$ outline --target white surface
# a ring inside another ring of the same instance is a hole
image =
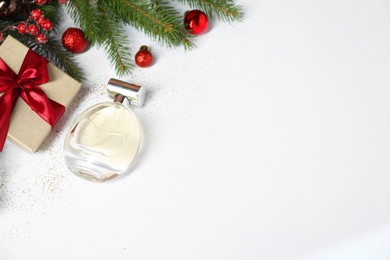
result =
[[[237,1],[245,6],[246,21],[230,25],[213,20],[210,32],[194,40],[198,48],[188,52],[160,47],[138,32],[129,29],[133,54],[141,44],[150,45],[157,62],[149,69],[136,69],[129,80],[147,87],[149,96],[145,107],[135,110],[143,125],[146,140],[137,165],[130,175],[104,184],[91,183],[70,174],[62,163],[62,145],[65,132],[76,115],[91,105],[109,100],[103,88],[109,77],[115,76],[101,50],[92,49],[78,57],[89,76],[78,99],[54,129],[41,152],[30,156],[8,143],[0,157],[0,259],[306,259],[390,259],[390,210],[389,206],[390,190],[390,121],[390,5],[388,1],[334,1],[286,1]]]

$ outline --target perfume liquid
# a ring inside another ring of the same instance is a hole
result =
[[[80,176],[93,181],[101,182],[127,172],[139,149],[141,141],[141,128],[136,116],[132,111],[121,103],[117,102],[108,102],[98,104],[88,109],[75,120],[68,133],[65,141],[64,150],[64,155],[65,161],[70,171]]]

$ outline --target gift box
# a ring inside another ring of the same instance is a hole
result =
[[[49,120],[44,120],[45,116],[43,114],[47,111],[42,112],[40,107],[32,109],[32,104],[28,105],[26,101],[26,95],[22,98],[18,96],[12,111],[7,135],[7,139],[28,152],[32,153],[38,150],[40,146],[49,134],[54,124],[66,109],[77,94],[81,86],[79,82],[74,79],[52,64],[47,63],[48,80],[46,83],[39,85],[38,92],[45,94],[44,99],[48,100],[56,106],[62,107],[63,110],[57,113],[53,123],[48,123]],[[0,46],[0,57],[9,68],[17,75],[24,64],[24,60],[28,58],[26,55],[31,53],[31,50],[11,36],[8,36]],[[0,114],[10,108],[5,108],[4,101],[0,107]],[[0,96],[5,95],[6,91],[2,90]],[[30,94],[31,97],[36,97]],[[0,128],[5,126],[0,125]]]

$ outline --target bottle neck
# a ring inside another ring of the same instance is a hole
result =
[[[123,95],[119,94],[115,96],[114,102],[123,103],[123,102],[125,98],[125,96]]]

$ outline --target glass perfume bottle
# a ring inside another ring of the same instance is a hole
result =
[[[140,106],[143,104],[145,96],[144,88],[140,86],[121,81],[114,79],[110,79],[108,83],[107,90],[110,96],[115,97],[114,102],[106,102],[95,105],[89,108],[76,118],[66,136],[64,147],[64,156],[65,162],[72,173],[92,181],[102,182],[110,179],[114,177],[128,172],[131,164],[134,160],[139,149],[141,141],[141,128],[138,120],[135,114],[127,107],[122,103],[127,99],[131,105]]]

